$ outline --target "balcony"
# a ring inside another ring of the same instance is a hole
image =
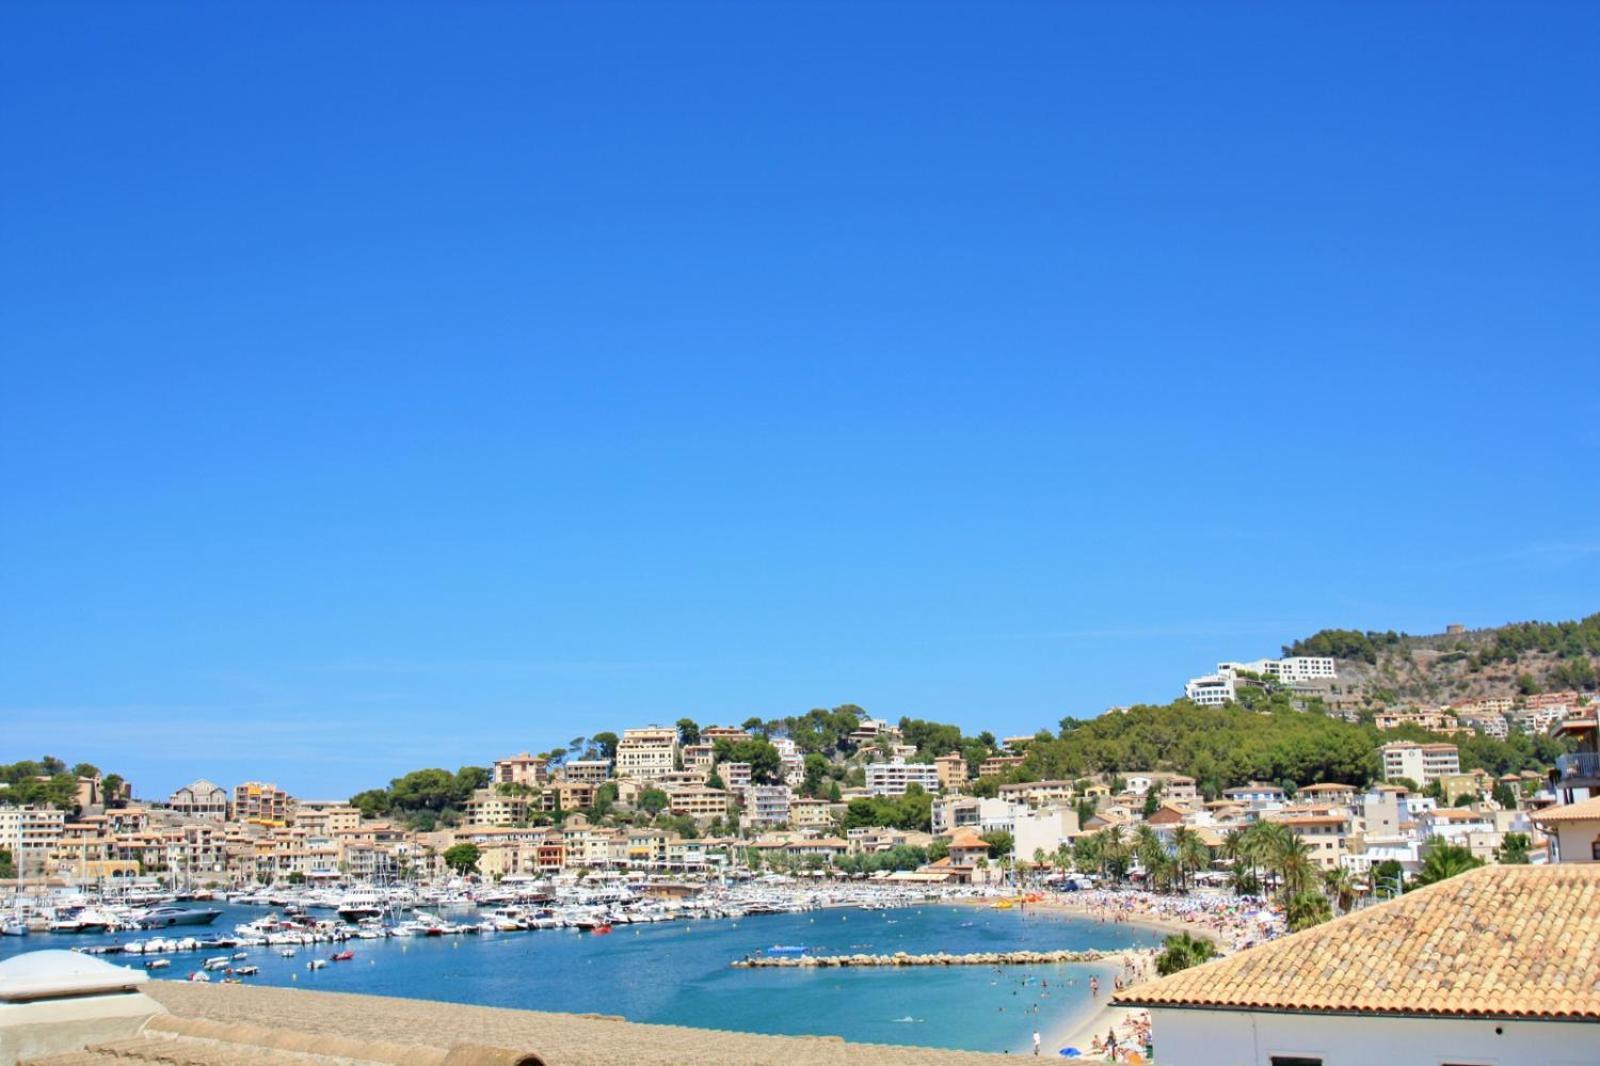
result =
[[[1556,761],[1559,783],[1562,787],[1600,787],[1600,753],[1590,752],[1581,752],[1573,754],[1559,756]]]

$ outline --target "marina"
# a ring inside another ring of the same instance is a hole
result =
[[[1154,947],[1161,936],[1141,927],[1060,916],[1030,907],[1000,909],[956,896],[910,899],[906,891],[862,886],[749,886],[676,902],[621,898],[617,888],[534,903],[472,901],[420,908],[351,925],[338,918],[335,907],[305,907],[305,899],[215,902],[222,913],[212,927],[186,936],[151,936],[142,930],[65,934],[41,933],[0,943],[0,959],[30,948],[69,946],[148,970],[156,979],[233,982],[619,1017],[632,1021],[788,1035],[838,1036],[853,1041],[1014,1053],[1025,1048],[1035,1027],[1057,1030],[1095,1010],[1089,978],[1110,987],[1116,962],[1023,961],[1024,954],[1111,952]],[[1013,956],[1017,964],[920,967],[736,967],[749,956],[785,960],[857,955],[940,954]]]

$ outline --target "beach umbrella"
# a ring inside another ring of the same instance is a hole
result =
[[[1060,1050],[1059,1054],[1064,1057],[1071,1058],[1080,1057],[1082,1053],[1077,1047],[1068,1047]]]

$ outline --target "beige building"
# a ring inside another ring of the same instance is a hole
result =
[[[277,824],[286,824],[290,816],[291,797],[274,784],[250,781],[236,786],[233,794],[232,817],[235,821],[252,822],[268,825]]]
[[[1075,798],[1075,790],[1073,782],[1064,780],[1052,780],[1009,784],[1000,786],[998,790],[999,798],[1014,803],[1022,803],[1034,808],[1069,803]]]
[[[825,799],[795,798],[790,805],[790,824],[798,829],[830,828],[834,820],[834,805]]]
[[[685,771],[698,772],[709,775],[715,764],[715,744],[703,741],[700,743],[687,745],[682,748],[682,763]]]
[[[964,786],[970,780],[966,759],[959,752],[952,752],[938,757],[934,761],[937,773],[939,787],[946,790],[956,790]]]
[[[535,788],[541,787],[549,781],[548,760],[544,757],[524,752],[517,755],[498,760],[494,764],[491,778],[492,784],[512,784]]]
[[[217,822],[228,820],[229,800],[225,789],[205,779],[200,779],[176,790],[169,799],[169,805],[174,812],[188,817]]]
[[[708,819],[726,816],[732,798],[726,790],[714,788],[701,784],[696,784],[668,790],[669,808],[673,813],[683,814],[699,819]]]
[[[466,804],[467,824],[474,826],[508,826],[527,822],[532,811],[537,808],[538,799],[527,795],[502,793],[498,787],[492,786],[488,788],[476,790]]]
[[[1025,755],[996,755],[986,759],[980,764],[979,777],[993,777],[1002,776],[1010,770],[1021,766],[1025,760]]]
[[[564,781],[597,785],[602,784],[610,778],[612,765],[609,760],[601,759],[591,760],[568,760],[559,767],[559,778]]]
[[[1318,814],[1269,814],[1263,819],[1285,825],[1292,835],[1305,843],[1311,858],[1321,870],[1332,870],[1340,868],[1340,859],[1349,852],[1350,839],[1354,830],[1353,817],[1345,812],[1332,811]]]
[[[64,812],[53,807],[28,805],[24,806],[0,806],[0,849],[11,852],[19,871],[42,871],[62,840],[66,820]]]
[[[301,801],[295,806],[294,825],[315,834],[331,835],[336,833],[354,830],[359,827],[361,816],[360,810],[343,802],[329,801]]]
[[[625,730],[616,752],[616,775],[648,780],[674,772],[677,768],[679,745],[676,729],[653,726]]]

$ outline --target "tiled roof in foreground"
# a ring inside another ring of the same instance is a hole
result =
[[[1574,821],[1600,820],[1600,795],[1572,804],[1550,807],[1530,815],[1532,820],[1541,824]]]
[[[1118,1004],[1156,1007],[1600,1021],[1600,865],[1486,866],[1239,954],[1129,989],[1115,997]]]

